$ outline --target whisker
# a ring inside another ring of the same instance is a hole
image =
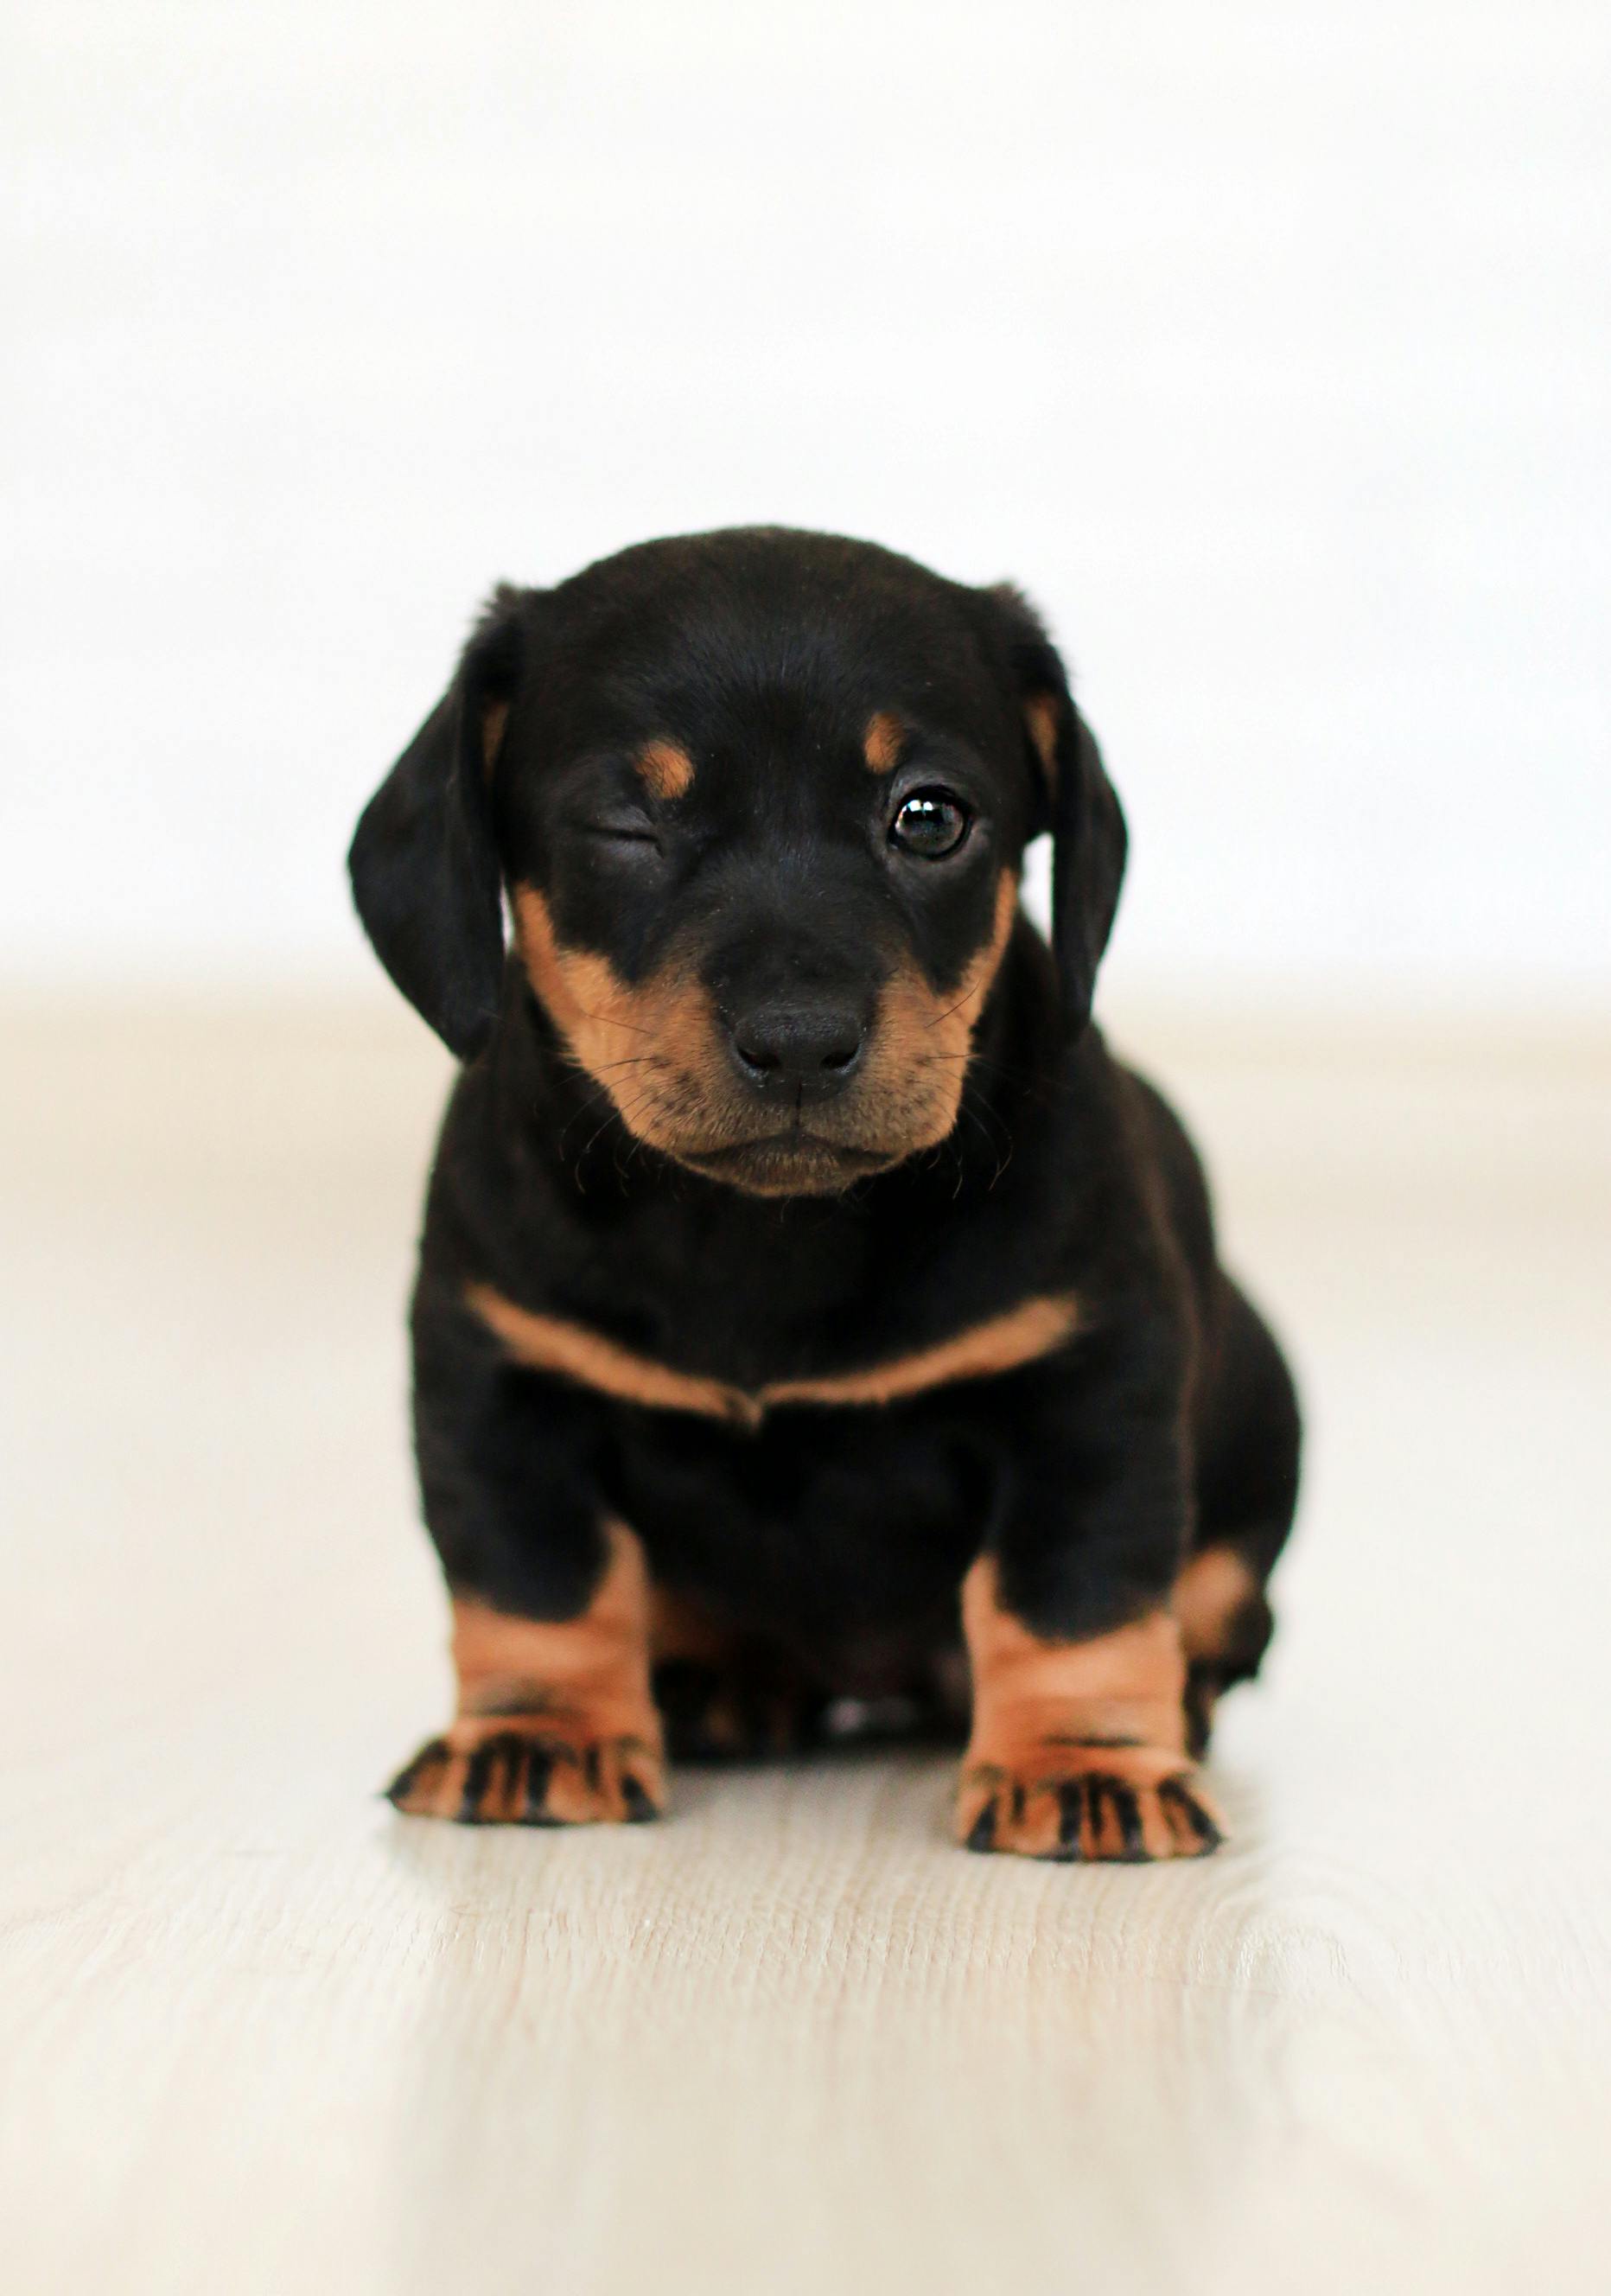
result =
[[[614,1016],[599,1015],[578,1005],[576,1009],[585,1018],[594,1022],[597,1026],[618,1028],[631,1032],[650,1037],[656,1032],[639,1024],[629,1023]]]
[[[575,1125],[602,1099],[608,1100],[612,1097],[609,1085],[601,1083],[594,1089],[585,1095],[561,1129],[558,1144],[560,1152],[563,1155],[567,1136]]]
[[[992,1190],[1000,1180],[1011,1160],[1014,1144],[1010,1134],[1006,1136],[1004,1147],[993,1136],[981,1111],[960,1102],[958,1111],[959,1117],[967,1119],[979,1133],[988,1151],[995,1160],[995,1168],[989,1185]]]
[[[980,994],[981,988],[985,984],[977,984],[969,989],[952,1005],[925,1026],[930,1029],[936,1027],[961,1009],[963,1005]]]
[[[578,1167],[585,1159],[597,1141],[609,1130],[612,1121],[618,1120],[631,1134],[633,1119],[655,1103],[657,1095],[646,1089],[628,1104],[613,1103],[602,1119],[578,1153],[577,1160]]]
[[[566,1138],[574,1125],[603,1097],[615,1098],[614,1087],[601,1080],[583,1099],[561,1129],[559,1141],[560,1152],[564,1154]],[[626,1069],[639,1068],[663,1070],[666,1064],[662,1055],[653,1053],[629,1056],[621,1061],[606,1064],[588,1073],[600,1079]]]

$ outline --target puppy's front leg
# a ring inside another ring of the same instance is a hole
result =
[[[1185,1538],[1187,1504],[1179,1404],[1156,1361],[1146,1377],[1121,1344],[1108,1343],[1108,1364],[1076,1384],[1069,1365],[1047,1365],[1026,1379],[1028,1407],[1015,1431],[1015,1464],[1002,1525],[965,1579],[961,1608],[973,1679],[973,1724],[956,1805],[956,1835],[967,1847],[1057,1859],[1141,1860],[1206,1855],[1222,1840],[1222,1827],[1186,1751],[1185,1658],[1168,1597]]]
[[[388,1787],[388,1798],[400,1811],[476,1824],[558,1824],[648,1819],[657,1814],[664,1796],[660,1729],[649,1689],[646,1585],[641,1548],[624,1525],[606,1526],[607,1559],[592,1600],[573,1620],[538,1620],[500,1610],[462,1587],[454,1596],[453,1653],[458,1685],[458,1714],[447,1731],[421,1750]]]
[[[448,1730],[422,1747],[388,1789],[398,1810],[465,1823],[543,1825],[643,1820],[657,1815],[664,1797],[663,1734],[650,1688],[650,1594],[642,1551],[632,1530],[607,1513],[590,1471],[599,1439],[596,1400],[561,1382],[508,1366],[456,1311],[437,1318],[428,1309],[415,1315],[417,1440],[426,1516],[451,1592],[458,1710]]]

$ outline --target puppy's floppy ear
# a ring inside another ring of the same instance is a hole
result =
[[[1032,834],[1049,827],[1053,835],[1052,939],[1069,1026],[1075,1033],[1089,1021],[1097,969],[1111,931],[1125,864],[1127,832],[1119,801],[1106,775],[1095,741],[1074,704],[1063,663],[1034,609],[1014,586],[1003,584],[985,593],[1005,645],[1037,793]]]
[[[361,815],[348,857],[355,902],[369,939],[392,980],[456,1055],[469,1060],[484,1046],[497,1014],[503,953],[501,877],[493,830],[490,783],[503,726],[520,675],[529,594],[500,586],[466,645],[453,683]]]

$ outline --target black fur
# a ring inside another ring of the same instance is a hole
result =
[[[442,701],[363,816],[351,858],[358,909],[392,978],[467,1063],[452,1097],[430,1185],[413,1321],[417,1447],[426,1517],[453,1588],[536,1619],[575,1617],[599,1578],[605,1515],[636,1529],[657,1581],[697,1601],[827,1693],[932,1698],[957,1640],[957,1587],[982,1547],[998,1557],[1003,1599],[1036,1632],[1084,1636],[1158,1605],[1195,1541],[1237,1545],[1263,1579],[1285,1537],[1296,1499],[1298,1428],[1291,1384],[1274,1341],[1218,1264],[1201,1168],[1176,1119],[1085,1023],[1124,863],[1124,818],[1050,640],[1015,591],[970,591],[871,546],[765,529],[656,544],[622,554],[547,593],[500,592]],[[979,1018],[954,1128],[936,1145],[814,1193],[756,1196],[643,1143],[599,1080],[581,1070],[501,932],[500,885],[538,888],[563,945],[598,952],[632,985],[690,947],[723,1020],[757,997],[832,996],[875,1016],[893,964],[908,959],[942,1004],[989,936],[993,886],[1044,827],[1055,830],[1055,956],[1020,914]],[[747,1390],[896,1358],[1050,1292],[1078,1295],[1080,1324],[1069,1344],[1037,1361],[881,1406],[785,1405],[751,1430],[629,1402],[514,1364],[464,1299],[473,1282],[677,1369]],[[956,790],[975,810],[969,847],[932,865],[890,857],[884,816],[916,778]],[[665,735],[697,763],[688,799],[662,807],[646,799],[630,752]],[[914,765],[876,777],[860,752],[869,715],[887,709],[915,730]],[[1051,704],[1057,750],[1048,776],[1024,718],[1030,701]],[[1267,1611],[1225,1661],[1228,1679],[1257,1665]],[[492,768],[483,755],[489,702],[508,709]]]
[[[356,902],[368,936],[396,984],[461,1058],[480,1051],[496,1020],[503,960],[502,886],[481,741],[482,711],[489,702],[508,701],[518,660],[519,605],[515,593],[499,593],[468,646],[450,687],[366,808],[356,832],[349,860]]]

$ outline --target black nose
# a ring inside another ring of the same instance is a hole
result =
[[[865,1023],[855,1008],[840,1003],[779,1003],[760,1005],[741,1015],[732,1027],[730,1040],[736,1067],[748,1082],[768,1096],[804,1103],[823,1101],[841,1090],[859,1065],[866,1037]]]

